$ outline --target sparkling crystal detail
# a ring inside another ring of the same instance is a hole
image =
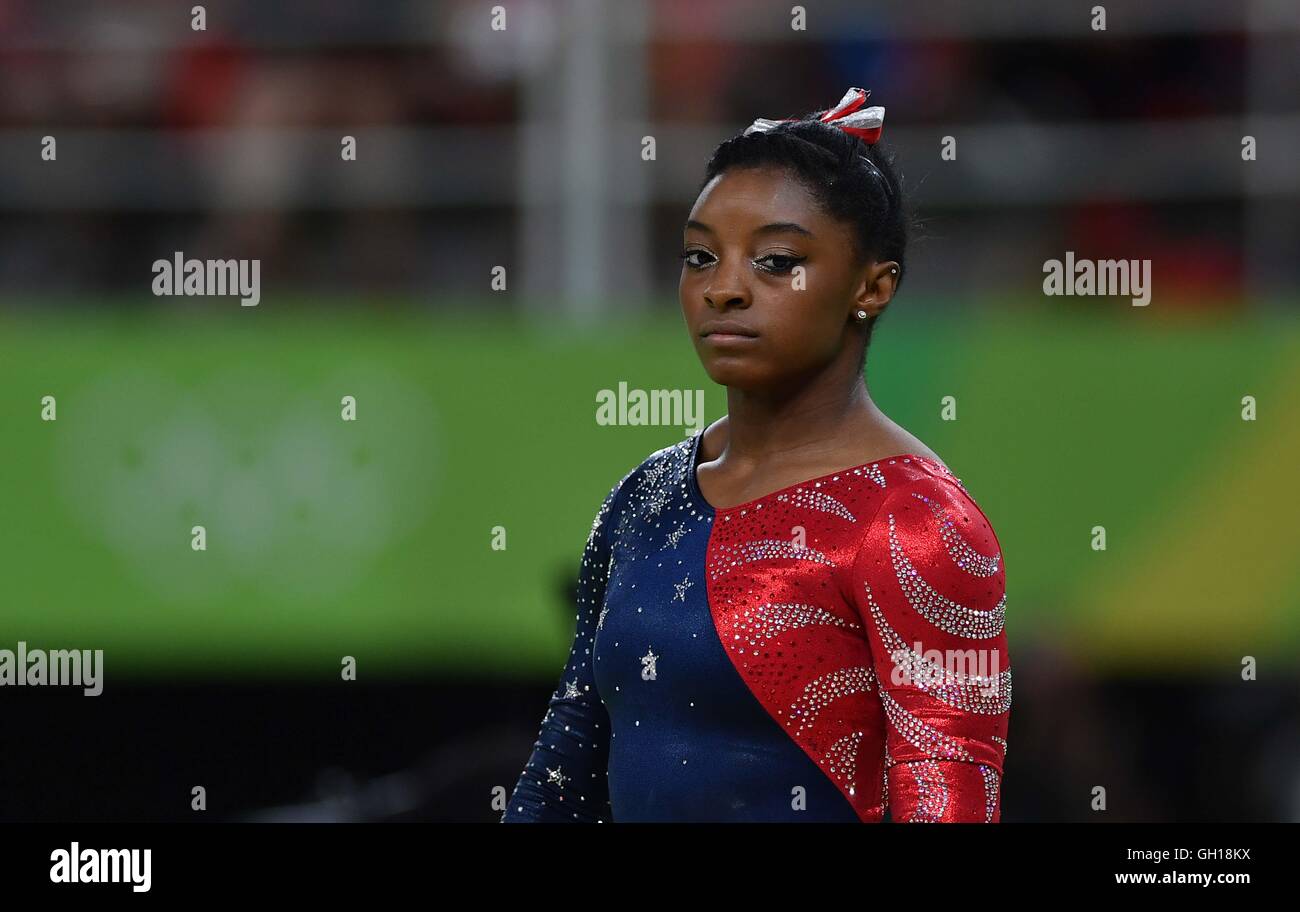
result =
[[[941,822],[948,805],[949,792],[946,780],[939,763],[933,760],[906,763],[909,772],[914,776],[918,791],[918,800],[914,813],[908,822]]]
[[[672,600],[677,601],[679,600],[685,602],[686,598],[686,592],[693,584],[689,577],[685,577],[681,583],[674,583],[675,593]]]
[[[980,764],[979,769],[984,781],[986,804],[986,812],[985,823],[992,823],[998,803],[998,795],[1000,780],[997,771],[988,765]]]
[[[826,757],[831,773],[852,792],[854,791],[854,779],[856,774],[857,754],[864,732],[858,729],[836,740],[827,751]]]
[[[998,636],[1003,631],[1006,597],[1005,591],[994,608],[986,611],[969,608],[943,596],[926,583],[907,557],[897,535],[894,514],[888,515],[890,556],[898,582],[913,609],[928,621],[947,633],[977,639],[986,639]]]
[[[683,524],[679,524],[678,527],[671,532],[666,537],[666,544],[659,550],[663,550],[670,547],[675,550],[682,537],[686,535],[690,530]]]
[[[878,693],[889,722],[904,739],[919,749],[926,752],[931,759],[953,759],[971,761],[976,760],[956,739],[945,734],[917,718],[905,709],[885,690],[879,688]]]
[[[869,666],[857,666],[826,673],[805,685],[802,695],[790,706],[792,720],[799,720],[796,734],[801,734],[814,725],[819,715],[826,707],[839,698],[871,690],[875,674]]]
[[[742,640],[752,647],[759,647],[790,630],[813,625],[831,625],[852,629],[860,629],[860,624],[845,620],[818,606],[801,603],[769,603],[760,604],[754,610],[744,609],[735,625],[737,632],[734,639]]]
[[[982,554],[962,538],[955,524],[939,503],[919,492],[913,492],[913,496],[926,503],[939,525],[941,535],[949,554],[956,565],[973,576],[981,578],[991,576],[997,572],[1002,557],[999,553],[990,557]]]
[[[789,503],[796,507],[805,508],[827,513],[840,517],[851,523],[856,523],[856,518],[853,514],[843,503],[831,496],[821,491],[807,490],[801,488],[791,493],[785,493],[777,495],[776,500]]]
[[[888,623],[881,608],[874,599],[870,586],[864,581],[869,610],[888,656],[900,672],[906,684],[928,693],[952,707],[980,714],[996,715],[1009,711],[1011,703],[1011,669],[1002,670],[997,676],[974,674],[970,675],[951,669],[916,652]]]
[[[796,546],[786,539],[758,539],[735,546],[721,544],[716,547],[721,568],[713,573],[714,578],[727,574],[746,564],[761,560],[774,559],[788,559],[812,561],[834,568],[835,564],[825,554],[810,548]]]

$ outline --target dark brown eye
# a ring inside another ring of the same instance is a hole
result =
[[[802,262],[806,258],[787,255],[772,254],[755,261],[764,270],[772,273],[783,274],[790,272],[794,266]],[[761,265],[765,261],[772,261],[770,265]]]
[[[709,264],[692,261],[690,258],[696,255],[710,256],[706,252],[698,249],[685,250],[678,256],[687,266],[694,269],[699,269]]]

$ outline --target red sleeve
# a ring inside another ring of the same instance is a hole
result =
[[[851,580],[855,600],[869,637],[878,691],[886,719],[885,776],[890,818],[897,822],[998,822],[1011,693],[1011,674],[1004,627],[1005,577],[1000,546],[988,519],[955,479],[930,475],[891,487],[861,541]]]

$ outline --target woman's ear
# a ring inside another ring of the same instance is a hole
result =
[[[854,311],[863,310],[870,316],[875,316],[889,304],[896,289],[900,266],[894,261],[873,262],[865,268],[859,293],[854,304]]]

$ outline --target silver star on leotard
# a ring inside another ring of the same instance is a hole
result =
[[[558,767],[553,770],[547,767],[548,783],[553,783],[563,788],[564,782],[568,777],[564,776],[561,771],[562,767]]]
[[[676,548],[680,540],[689,530],[684,524],[679,524],[678,528],[674,530],[667,535],[665,548],[669,547]]]
[[[678,600],[685,601],[686,592],[693,584],[688,576],[680,583],[673,584],[676,591],[673,600]]]
[[[658,489],[651,497],[648,503],[647,512],[648,516],[658,516],[667,503],[668,499],[668,494],[666,490],[662,489]]]

